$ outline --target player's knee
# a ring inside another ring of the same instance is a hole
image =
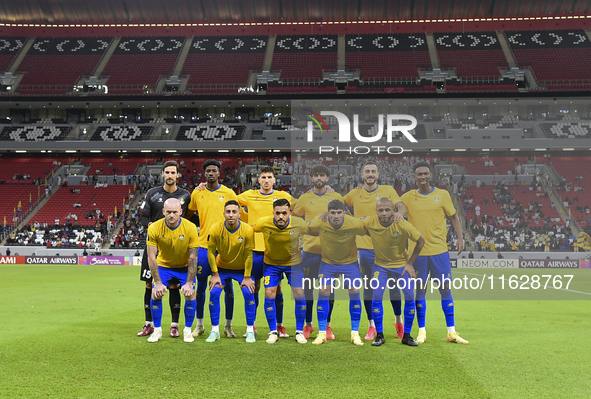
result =
[[[275,298],[278,292],[278,287],[266,287],[265,290],[265,297],[268,298]]]
[[[360,292],[360,290],[356,288],[349,288],[348,291],[350,294],[356,294]]]
[[[322,288],[319,289],[319,293],[320,295],[324,295],[326,296],[330,295],[331,291],[330,293],[330,288],[326,287]]]
[[[146,282],[145,288],[146,287],[148,289],[152,289],[152,282]]]
[[[296,298],[300,298],[304,296],[304,289],[302,288],[292,287],[292,292],[294,297]]]

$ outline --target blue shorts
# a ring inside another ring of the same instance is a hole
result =
[[[451,265],[448,251],[438,255],[424,256],[418,256],[418,257],[413,266],[417,273],[417,279],[421,279],[421,281],[426,282],[429,277],[432,279],[437,279],[442,282],[447,279],[451,280]]]
[[[418,284],[414,281],[413,281],[408,273],[402,274],[404,271],[404,267],[397,268],[395,269],[382,267],[375,264],[372,281],[370,283],[373,287],[373,301],[382,301],[385,289],[392,289],[396,287],[400,288],[404,292],[405,300],[410,300],[414,301],[414,291]],[[376,279],[378,283],[374,283]]]
[[[198,256],[197,267],[196,278],[206,278],[212,275],[211,269],[209,263],[208,256],[208,252],[207,248],[199,247],[198,250]]]
[[[265,287],[277,287],[282,279],[284,274],[287,278],[290,287],[292,283],[292,266],[277,266],[264,263],[264,271],[263,282]]]
[[[370,278],[372,275],[375,259],[375,253],[373,249],[358,249],[359,259],[359,266],[361,274],[366,277]]]
[[[302,262],[297,266],[301,268],[304,278],[315,279],[318,277],[322,256],[321,254],[318,254],[302,251]]]
[[[333,265],[323,262],[321,262],[319,273],[318,277],[322,286],[332,286],[332,279],[338,279],[339,276],[343,276],[344,280],[343,287],[350,288],[360,288],[363,284],[362,276],[357,262],[345,265]]]
[[[244,277],[244,269],[238,270],[237,270],[218,268],[218,272],[220,280],[221,280],[221,284],[225,286],[228,282],[229,283],[231,284],[231,280],[238,281],[236,282],[241,283],[243,281]]]
[[[251,274],[252,279],[256,281],[256,280],[260,280],[263,277],[264,273],[264,252],[258,251],[253,251],[253,264]]]
[[[176,268],[169,268],[158,266],[158,270],[162,284],[168,287],[169,285],[176,284],[184,285],[187,281],[188,271],[188,267]],[[195,283],[195,278],[192,282]]]

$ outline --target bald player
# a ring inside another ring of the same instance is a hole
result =
[[[181,292],[185,297],[184,313],[185,317],[185,327],[183,331],[184,342],[194,342],[191,329],[195,316],[196,299],[195,288],[195,276],[197,265],[197,257],[198,237],[196,225],[181,217],[182,211],[180,200],[172,198],[165,201],[163,209],[164,218],[152,223],[148,229],[147,246],[149,267],[154,281],[151,302],[151,308],[154,325],[154,332],[148,337],[148,342],[158,342],[162,337],[161,321],[162,317],[162,298],[167,291],[167,286],[181,284]]]
[[[415,279],[416,275],[413,266],[424,245],[425,240],[416,228],[406,221],[395,222],[394,218],[395,206],[389,198],[381,198],[377,201],[376,210],[376,215],[370,217],[362,218],[362,222],[373,242],[375,251],[375,264],[373,268],[372,283],[374,288],[372,308],[377,334],[372,346],[380,346],[385,343],[383,321],[383,309],[382,300],[386,287],[395,285],[401,287],[405,298],[404,321],[404,334],[401,342],[406,345],[417,346],[418,344],[410,335],[415,315],[415,309],[414,292],[416,283]],[[417,243],[410,258],[406,250],[407,239]]]
[[[397,211],[393,216],[396,223],[400,222],[407,213],[407,208],[393,187],[385,185],[379,185],[378,180],[380,175],[376,163],[371,161],[362,166],[361,175],[364,183],[362,187],[353,189],[345,196],[344,200],[345,204],[356,218],[371,216],[375,215],[375,209],[377,201],[381,198],[389,198],[396,207]],[[357,247],[359,251],[359,264],[362,275],[367,278],[371,278],[375,255],[371,237],[364,237],[357,237]],[[374,340],[376,332],[375,325],[372,314],[372,292],[371,287],[365,287],[364,292],[364,305],[369,322],[369,328],[364,340]],[[396,320],[395,324],[398,334],[398,338],[402,338],[403,332],[400,295],[398,288],[390,289],[391,298]]]

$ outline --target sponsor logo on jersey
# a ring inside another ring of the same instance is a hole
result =
[[[179,239],[182,240],[186,237],[185,236],[181,234],[180,236],[179,234]]]
[[[242,243],[244,241],[243,237],[240,236],[238,239],[238,241]]]
[[[183,205],[184,205],[185,201],[184,198],[181,198],[180,200],[180,204]]]
[[[217,198],[221,201],[222,201],[226,198],[224,196],[220,196]]]
[[[345,236],[350,235],[350,232],[349,231],[345,231],[344,234]]]
[[[439,197],[435,197],[434,200],[436,202],[440,202],[440,198]]]
[[[394,231],[393,234],[394,237],[397,237],[401,234],[397,231]]]

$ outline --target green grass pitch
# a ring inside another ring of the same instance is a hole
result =
[[[508,296],[493,289],[482,293],[486,300],[456,299],[456,325],[462,336],[470,341],[469,346],[446,343],[446,328],[437,293],[429,297],[427,319],[428,341],[416,348],[402,346],[395,336],[391,306],[385,302],[386,345],[375,349],[368,343],[360,348],[349,343],[350,328],[347,301],[336,301],[332,323],[337,339],[319,347],[298,344],[290,337],[270,346],[264,342],[268,329],[263,311],[259,306],[257,344],[248,345],[240,338],[231,340],[224,337],[214,344],[207,344],[203,336],[190,344],[167,337],[170,314],[166,297],[163,321],[165,337],[155,345],[135,336],[143,323],[143,284],[138,280],[140,268],[129,266],[64,266],[2,265],[0,271],[3,287],[0,291],[0,398],[166,398],[170,397],[229,398],[293,398],[328,397],[384,398],[397,396],[411,398],[522,398],[589,397],[591,390],[590,366],[591,296],[591,270],[489,270],[457,269],[454,276],[478,277],[485,273],[503,274],[574,274],[569,291],[552,291],[551,300],[529,299],[528,294],[514,293]],[[234,329],[240,336],[246,328],[241,296],[237,289]],[[290,335],[294,333],[293,303],[286,294],[285,324]],[[360,333],[365,334],[368,322],[363,314]],[[510,300],[492,300],[492,296]],[[206,309],[206,331],[209,324]],[[473,293],[465,298],[479,297]],[[415,322],[413,337],[418,330]]]

